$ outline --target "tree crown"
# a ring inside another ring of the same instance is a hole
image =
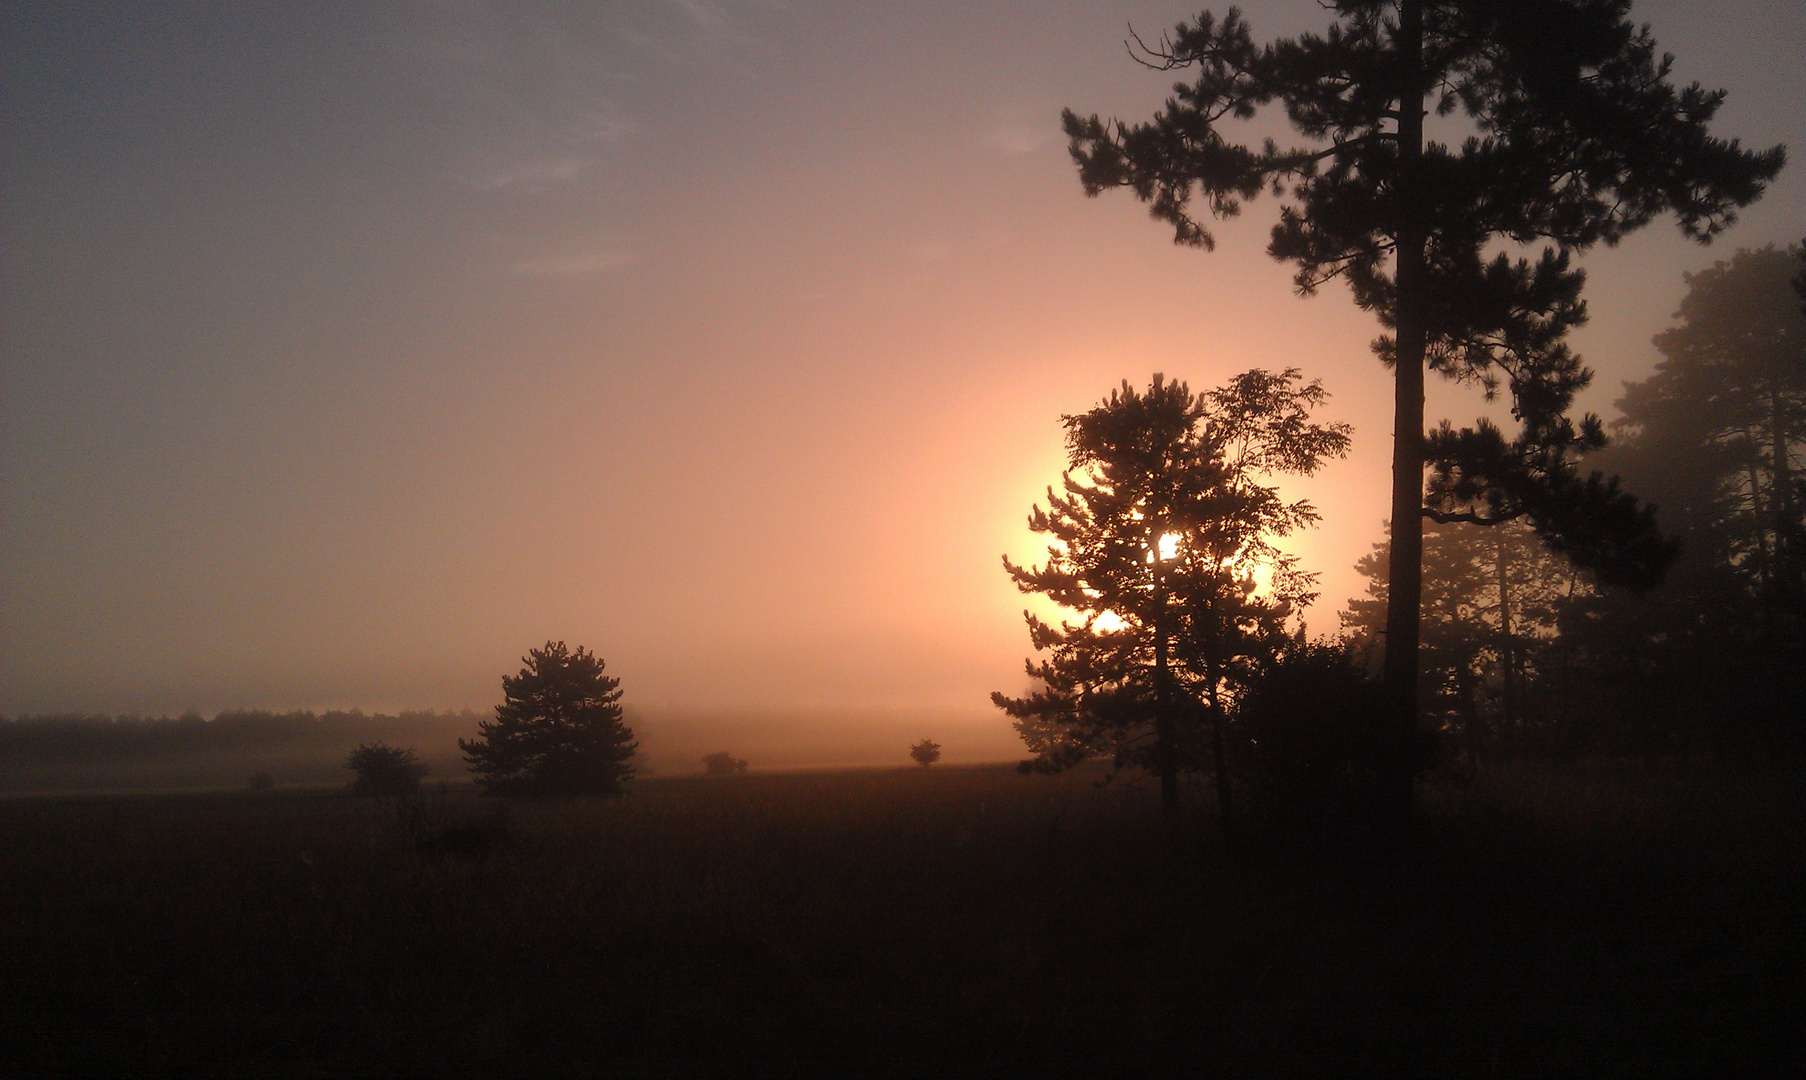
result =
[[[1672,59],[1628,19],[1629,0],[1334,0],[1328,30],[1257,46],[1239,10],[1182,23],[1151,46],[1136,40],[1139,61],[1159,70],[1194,70],[1149,122],[1135,124],[1062,113],[1085,192],[1128,186],[1184,245],[1214,246],[1204,217],[1235,217],[1244,203],[1268,192],[1281,203],[1268,252],[1293,266],[1301,294],[1339,278],[1386,329],[1373,348],[1389,366],[1396,358],[1400,292],[1395,266],[1401,235],[1421,239],[1425,279],[1412,295],[1428,365],[1448,378],[1478,385],[1489,398],[1507,388],[1520,432],[1510,439],[1492,423],[1433,431],[1427,448],[1435,476],[1424,512],[1440,520],[1491,522],[1527,515],[1551,544],[1612,582],[1647,587],[1672,555],[1648,515],[1604,477],[1582,478],[1573,461],[1606,443],[1598,417],[1567,418],[1567,409],[1592,376],[1563,339],[1587,318],[1574,253],[1617,240],[1663,213],[1673,213],[1685,234],[1706,241],[1730,225],[1785,163],[1781,146],[1753,152],[1707,132],[1725,93],[1670,83]],[[1238,144],[1223,129],[1278,101],[1303,144]],[[1445,141],[1421,135],[1425,103],[1454,130]],[[1545,242],[1535,261],[1499,248]]]
[[[1051,656],[1026,668],[1041,688],[1018,700],[994,693],[992,700],[1012,716],[1044,767],[1062,767],[1112,741],[1120,750],[1148,720],[1162,670],[1195,687],[1229,676],[1229,666],[1251,651],[1253,640],[1278,632],[1299,606],[1310,601],[1315,580],[1272,542],[1318,518],[1309,501],[1283,499],[1275,486],[1259,482],[1275,473],[1310,473],[1348,448],[1347,425],[1311,423],[1308,413],[1327,397],[1319,382],[1303,383],[1296,368],[1279,373],[1251,370],[1218,389],[1194,395],[1186,385],[1157,375],[1145,393],[1125,383],[1094,410],[1064,417],[1069,463],[1060,494],[1048,488],[1048,508],[1032,507],[1029,526],[1052,539],[1044,566],[1024,568],[1005,558],[1004,566],[1022,592],[1043,594],[1080,618],[1054,626],[1025,611],[1034,648]]]
[[[560,640],[527,652],[519,675],[503,678],[504,702],[496,707],[494,720],[480,723],[478,740],[459,742],[479,783],[495,794],[568,794],[615,791],[634,774],[630,759],[638,747],[623,718],[619,680],[604,673],[605,661],[580,647],[573,651]]]

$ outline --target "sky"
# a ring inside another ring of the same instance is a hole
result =
[[[1204,389],[1248,368],[1298,366],[1333,394],[1322,416],[1354,425],[1351,457],[1284,489],[1321,509],[1321,528],[1290,545],[1323,578],[1310,628],[1330,632],[1386,515],[1391,385],[1366,345],[1378,330],[1337,285],[1302,300],[1264,249],[1275,203],[1263,199],[1220,229],[1215,253],[1179,248],[1126,192],[1085,199],[1058,129],[1060,108],[1145,119],[1173,81],[1126,59],[1127,28],[1158,33],[1195,9],[1141,1],[877,4],[862,2],[88,4],[4,2],[0,58],[0,712],[488,707],[527,648],[558,638],[602,654],[640,715],[945,715],[1008,736],[987,694],[1023,688],[1024,605],[999,563],[1041,550],[1024,519],[1063,465],[1060,419],[1158,371]],[[1582,404],[1607,416],[1624,380],[1646,376],[1689,272],[1745,248],[1806,235],[1806,184],[1796,163],[1714,248],[1700,249],[1666,220],[1585,259],[1592,320],[1573,340],[1599,375]],[[1713,131],[1754,146],[1806,147],[1806,9],[1792,2],[1667,1],[1634,8],[1676,58],[1675,77],[1731,91]],[[1310,0],[1244,3],[1258,39],[1316,27],[1324,17]],[[1465,391],[1432,387],[1428,415],[1470,421],[1483,406]]]

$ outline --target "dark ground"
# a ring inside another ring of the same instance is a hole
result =
[[[500,805],[455,788],[401,811],[331,792],[14,800],[0,806],[0,1073],[307,1077],[339,1075],[1096,1075],[1205,1074],[1671,1075],[1802,1069],[1806,1023],[1806,799],[1791,776],[1631,764],[1501,767],[1430,787],[1417,853],[1378,865],[1350,841],[1328,847],[1260,842],[1232,858],[1203,821],[1169,857],[1158,840],[1151,790],[985,768],[649,781],[623,799]]]

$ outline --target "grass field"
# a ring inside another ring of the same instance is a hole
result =
[[[1415,855],[1377,865],[1355,847],[1252,842],[1232,856],[1203,817],[1174,848],[1161,844],[1149,788],[980,767],[646,781],[618,800],[499,804],[454,787],[401,810],[332,792],[16,800],[0,803],[0,1072],[10,1076],[96,1074],[261,1076],[400,1075],[1288,1075],[1328,1073],[1670,1075],[1802,1067],[1806,1024],[1806,801],[1790,777],[1602,764],[1500,768],[1431,789]]]

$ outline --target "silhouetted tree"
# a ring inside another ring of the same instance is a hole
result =
[[[1571,421],[1566,410],[1591,375],[1562,339],[1586,317],[1572,255],[1619,238],[1671,211],[1687,235],[1704,241],[1728,226],[1784,164],[1782,148],[1751,153],[1706,133],[1724,93],[1670,84],[1670,60],[1628,19],[1630,0],[1332,0],[1329,31],[1256,46],[1239,11],[1182,24],[1137,58],[1158,70],[1198,69],[1148,124],[1062,115],[1086,193],[1129,186],[1185,245],[1214,246],[1193,202],[1224,218],[1266,190],[1283,201],[1268,252],[1297,267],[1296,286],[1304,295],[1339,277],[1386,328],[1374,349],[1395,375],[1391,561],[1384,675],[1397,724],[1415,724],[1422,515],[1486,523],[1525,515],[1549,543],[1611,583],[1650,585],[1672,555],[1644,509],[1600,475],[1581,477],[1573,458],[1605,441],[1596,416]],[[1520,431],[1511,439],[1490,423],[1425,435],[1423,382],[1425,365],[1448,378],[1509,391]],[[1305,145],[1248,147],[1224,138],[1224,121],[1248,119],[1277,99]],[[1497,242],[1549,244],[1536,262],[1488,252]],[[1402,757],[1392,787],[1397,815],[1408,813],[1413,791]],[[1445,120],[1451,143],[1425,130],[1430,109]],[[1426,502],[1425,463],[1436,467]]]
[[[393,797],[409,795],[418,790],[420,780],[429,772],[414,748],[395,747],[379,742],[360,745],[350,752],[344,764],[358,776],[352,787],[354,794],[379,797]]]
[[[1203,764],[1199,728],[1207,724],[1224,822],[1231,812],[1223,727],[1223,691],[1268,644],[1283,638],[1287,619],[1313,596],[1314,575],[1303,572],[1272,541],[1318,519],[1308,501],[1287,502],[1257,479],[1279,473],[1308,474],[1348,448],[1347,425],[1310,423],[1308,414],[1328,396],[1317,382],[1302,385],[1296,368],[1276,374],[1255,369],[1204,395],[1157,375],[1146,394],[1126,384],[1087,414],[1063,416],[1070,467],[1063,477],[1063,496],[1048,488],[1049,509],[1032,508],[1029,527],[1054,541],[1041,569],[1003,564],[1022,592],[1042,594],[1082,618],[1053,627],[1026,611],[1032,645],[1050,659],[1026,664],[1039,688],[1019,699],[993,693],[1036,757],[1024,769],[1057,772],[1099,752],[1158,773],[1167,826],[1177,822],[1179,772]]]
[[[1802,452],[1806,450],[1806,320],[1797,291],[1802,250],[1768,248],[1738,253],[1688,278],[1675,325],[1653,339],[1661,357],[1649,379],[1627,385],[1619,406],[1622,439],[1600,456],[1661,504],[1664,520],[1678,527],[1687,541],[1663,588],[1640,602],[1602,596],[1576,607],[1564,628],[1564,642],[1584,665],[1590,678],[1567,687],[1573,695],[1595,695],[1591,705],[1621,729],[1643,728],[1643,748],[1670,751],[1703,740],[1723,750],[1753,751],[1800,739],[1797,717],[1806,694],[1806,488],[1802,484]]]
[[[940,744],[930,739],[925,739],[911,746],[910,755],[912,759],[925,768],[938,761],[942,752]]]
[[[702,760],[705,766],[705,775],[727,775],[744,774],[748,771],[749,763],[743,759],[736,759],[728,752],[716,752],[704,756]]]
[[[481,723],[477,740],[458,742],[471,769],[486,793],[501,795],[560,795],[617,792],[635,771],[629,761],[638,748],[621,712],[619,680],[604,674],[605,662],[581,647],[572,652],[560,640],[529,651],[520,674],[503,678],[504,702],[496,707],[494,720]]]
[[[1793,291],[1802,251],[1783,251],[1771,246],[1755,251],[1740,250],[1729,260],[1685,277],[1689,287],[1675,316],[1680,322],[1653,339],[1663,358],[1649,379],[1627,385],[1618,405],[1626,441],[1618,462],[1638,477],[1640,486],[1661,496],[1664,512],[1685,523],[1692,571],[1708,560],[1732,569],[1757,605],[1763,626],[1775,636],[1797,633],[1791,624],[1806,595],[1806,552],[1800,542],[1806,505],[1800,490],[1800,456],[1806,445],[1806,318]]]

